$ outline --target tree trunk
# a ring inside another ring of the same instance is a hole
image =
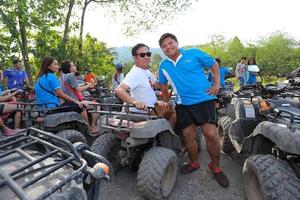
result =
[[[18,5],[18,13],[17,11],[18,19],[19,19],[18,22],[20,31],[21,41],[21,51],[25,67],[25,68],[27,72],[30,84],[31,85],[33,85],[33,82],[31,74],[32,70],[32,69],[29,63],[28,49],[28,45],[27,36],[26,27],[24,23],[24,20],[22,15],[23,13],[19,11],[23,10],[19,7],[19,3]]]
[[[24,63],[26,71],[27,71],[28,76],[30,84],[31,85],[33,85],[33,82],[31,74],[32,70],[30,65],[29,62],[27,42],[27,35],[25,27],[23,23],[20,19],[19,24],[20,31],[21,37],[21,50]]]
[[[83,34],[84,22],[85,14],[88,4],[92,1],[90,0],[85,0],[84,5],[82,12],[81,20],[80,29],[79,44],[79,55],[82,56],[82,48],[83,38]]]
[[[62,44],[63,46],[63,50],[67,49],[66,48],[66,45],[68,40],[69,26],[72,10],[73,7],[75,3],[75,0],[70,0],[69,3],[68,14],[67,12],[66,18],[64,32]]]

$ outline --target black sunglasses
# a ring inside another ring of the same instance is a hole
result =
[[[147,54],[147,57],[151,57],[152,52],[146,52],[148,53],[143,53],[137,54],[135,55],[140,55],[140,57],[144,58]]]

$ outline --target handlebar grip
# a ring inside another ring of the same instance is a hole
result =
[[[96,164],[93,167],[90,171],[92,175],[95,179],[99,179],[104,178],[109,180],[109,171],[110,171],[108,166],[105,164],[100,162]]]

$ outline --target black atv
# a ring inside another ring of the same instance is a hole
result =
[[[98,134],[92,134],[88,128],[88,124],[84,121],[79,113],[73,111],[69,111],[69,108],[67,107],[48,108],[46,104],[40,105],[36,103],[31,103],[17,102],[18,109],[17,110],[21,112],[22,122],[24,122],[25,126],[24,128],[32,127],[33,126],[40,129],[54,133],[60,137],[68,140],[73,143],[77,142],[81,142],[85,143],[90,144],[100,135],[100,131]]]
[[[273,98],[256,100],[251,102],[249,101],[238,100],[235,105],[236,117],[233,122],[230,117],[224,117],[220,119],[219,134],[224,134],[223,147],[223,152],[229,153],[235,150],[239,153],[250,156],[244,163],[243,175],[247,199],[300,199],[300,193],[300,112],[299,95],[286,91],[282,91],[282,88],[271,88],[264,90],[272,93]]]
[[[48,132],[42,131],[34,128],[30,128],[25,131],[15,136],[0,140],[0,193],[1,199],[20,199],[24,200],[31,199],[60,199],[73,200],[100,199],[100,179],[108,179],[113,172],[109,172],[110,163],[103,157],[89,151],[86,145],[82,143],[77,143],[73,145],[68,141]]]
[[[216,107],[219,115],[220,113],[221,117],[222,115],[226,115],[226,109],[228,109],[228,106],[231,102],[231,100],[234,96],[234,84],[232,82],[226,81],[225,84],[225,86],[220,88],[216,96],[217,96]]]

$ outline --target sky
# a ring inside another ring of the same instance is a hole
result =
[[[198,2],[194,3],[186,12],[178,16],[169,24],[160,25],[154,32],[142,32],[138,35],[128,38],[122,32],[122,24],[118,23],[118,18],[114,20],[103,15],[103,9],[92,6],[86,14],[85,23],[85,33],[89,33],[93,36],[106,43],[109,47],[132,46],[137,43],[142,42],[153,47],[159,47],[158,40],[163,33],[168,32],[175,34],[179,41],[179,45],[190,45],[203,44],[209,42],[212,34],[221,34],[225,36],[225,39],[230,39],[237,35],[243,43],[252,42],[262,37],[267,36],[276,31],[286,32],[295,39],[300,40],[300,11],[299,13],[300,4],[300,0],[198,0]]]

